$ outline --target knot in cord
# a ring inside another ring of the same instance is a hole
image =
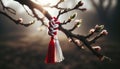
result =
[[[50,36],[54,36],[57,35],[57,31],[60,23],[56,17],[53,17],[49,23],[49,29],[48,33]]]

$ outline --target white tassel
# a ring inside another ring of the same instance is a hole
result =
[[[64,60],[63,54],[61,48],[57,37],[55,35],[54,41],[55,39],[55,62],[60,62]]]

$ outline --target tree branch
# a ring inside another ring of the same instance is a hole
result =
[[[78,4],[77,4],[72,8],[64,8],[58,7],[58,5],[52,6],[52,8],[55,8],[60,10],[57,16],[58,19],[59,17],[59,16],[67,12],[69,12],[75,10],[86,11],[86,8],[79,8],[84,4],[80,1],[79,0]],[[61,1],[60,3],[58,2],[60,5]]]
[[[65,29],[60,25],[59,27],[59,31],[60,30],[69,38],[75,38],[81,41],[91,50],[93,54],[97,56],[99,58],[100,58],[104,55],[102,55],[93,49],[90,45],[91,45],[87,39],[82,35],[78,35],[74,34],[69,31]]]
[[[78,35],[71,32],[73,31],[69,30],[68,30],[61,26],[64,25],[62,23],[60,24],[59,25],[58,29],[64,33],[68,38],[71,38],[73,43],[78,47],[79,46],[75,41],[73,38],[74,38],[80,41],[91,51],[92,51],[93,54],[97,56],[100,60],[104,58],[105,58],[105,56],[93,49],[91,44],[93,44],[91,42],[87,40],[86,36],[82,35]],[[34,18],[35,16],[38,20],[42,20],[40,19],[39,18],[34,9],[34,8],[38,10],[50,21],[51,21],[52,17],[48,12],[49,11],[47,11],[39,4],[33,0],[14,0],[17,1],[21,4],[23,5],[27,5],[32,11],[34,15]],[[70,11],[77,9],[80,9],[78,8],[84,4],[80,1],[79,1],[77,5],[73,8],[72,9],[66,8],[57,8],[60,9],[59,13],[57,17],[59,18],[59,16]],[[2,12],[2,14],[8,17],[16,23],[16,21],[6,14]],[[99,38],[98,37],[96,38],[95,36],[95,40]],[[90,37],[92,34],[89,35],[89,36]],[[56,3],[58,4],[60,3]],[[57,6],[59,5],[55,5]],[[99,37],[101,37],[100,35]],[[107,57],[106,59],[108,59]]]
[[[91,2],[93,5],[93,7],[95,7],[96,10],[98,8],[98,6],[95,2],[95,0],[91,0]]]
[[[7,7],[3,4],[2,0],[0,0],[0,2],[3,8],[3,10],[6,10],[11,13],[15,15],[16,13],[17,12],[13,9],[9,7]]]
[[[1,11],[0,10],[0,14],[2,14],[7,17],[15,23],[19,25],[23,25],[23,26],[27,27],[35,23],[34,22],[34,21],[29,23],[25,23],[21,22],[18,20],[13,19],[13,18],[6,13]]]
[[[25,5],[22,5],[26,12],[29,16],[34,17],[33,15],[29,13],[29,12],[25,7]]]
[[[108,12],[111,6],[112,2],[112,0],[109,0],[108,4],[105,9],[106,12]]]

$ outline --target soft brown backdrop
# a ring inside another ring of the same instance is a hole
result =
[[[103,39],[99,40],[98,45],[101,45],[102,49],[102,53],[112,58],[112,62],[101,62],[88,50],[86,51],[77,49],[74,45],[74,44],[68,42],[67,37],[66,39],[65,35],[60,32],[59,33],[61,47],[62,47],[65,58],[66,59],[62,62],[57,64],[45,64],[44,61],[45,55],[47,51],[47,47],[49,42],[49,37],[46,31],[48,30],[41,31],[41,32],[36,30],[40,25],[40,23],[38,22],[33,25],[29,27],[25,27],[18,25],[15,24],[6,17],[2,15],[0,15],[0,69],[114,69],[119,69],[120,67],[119,68],[120,60],[119,62],[120,54],[119,56],[120,51],[119,42],[119,26],[120,20],[119,22],[120,15],[119,17],[120,11],[119,13],[120,4],[119,0],[114,0],[112,1],[116,1],[116,6],[112,7],[111,8],[107,14],[109,15],[106,20],[100,18],[105,16],[104,15],[98,16],[100,15],[92,4],[90,0],[82,0],[85,2],[85,6],[88,10],[85,12],[81,12],[75,11],[79,13],[77,19],[81,18],[83,19],[83,23],[82,26],[75,31],[73,32],[81,34],[86,34],[89,30],[89,29],[93,27],[97,24],[104,24],[109,32],[109,34],[107,37],[103,37]],[[18,13],[17,16],[13,16],[16,18],[20,17],[24,17],[25,21],[29,21],[31,18],[20,8],[15,7],[15,3],[11,2],[9,1],[11,3],[5,4],[12,7],[16,9]],[[70,1],[66,2],[65,6],[74,5],[76,2],[73,0],[68,0]],[[62,19],[61,20],[65,18],[71,14],[69,13],[60,18]],[[71,25],[68,25],[64,27],[68,27],[67,28],[71,27]],[[8,2],[7,0],[3,0],[7,3]],[[110,0],[105,0],[108,1]],[[1,6],[0,9],[1,11]]]

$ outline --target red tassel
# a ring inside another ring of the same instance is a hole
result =
[[[60,23],[60,22],[57,21],[57,18],[53,17],[49,23],[49,25],[48,29],[49,29],[48,33],[51,37],[50,43],[49,44],[48,51],[45,61],[45,63],[52,63],[61,62],[64,58],[62,54],[61,48],[60,47],[59,42],[56,36],[57,34],[58,27]]]
[[[54,40],[54,36],[53,38],[52,36],[49,44],[48,51],[45,61],[45,63],[55,63],[55,47]]]

